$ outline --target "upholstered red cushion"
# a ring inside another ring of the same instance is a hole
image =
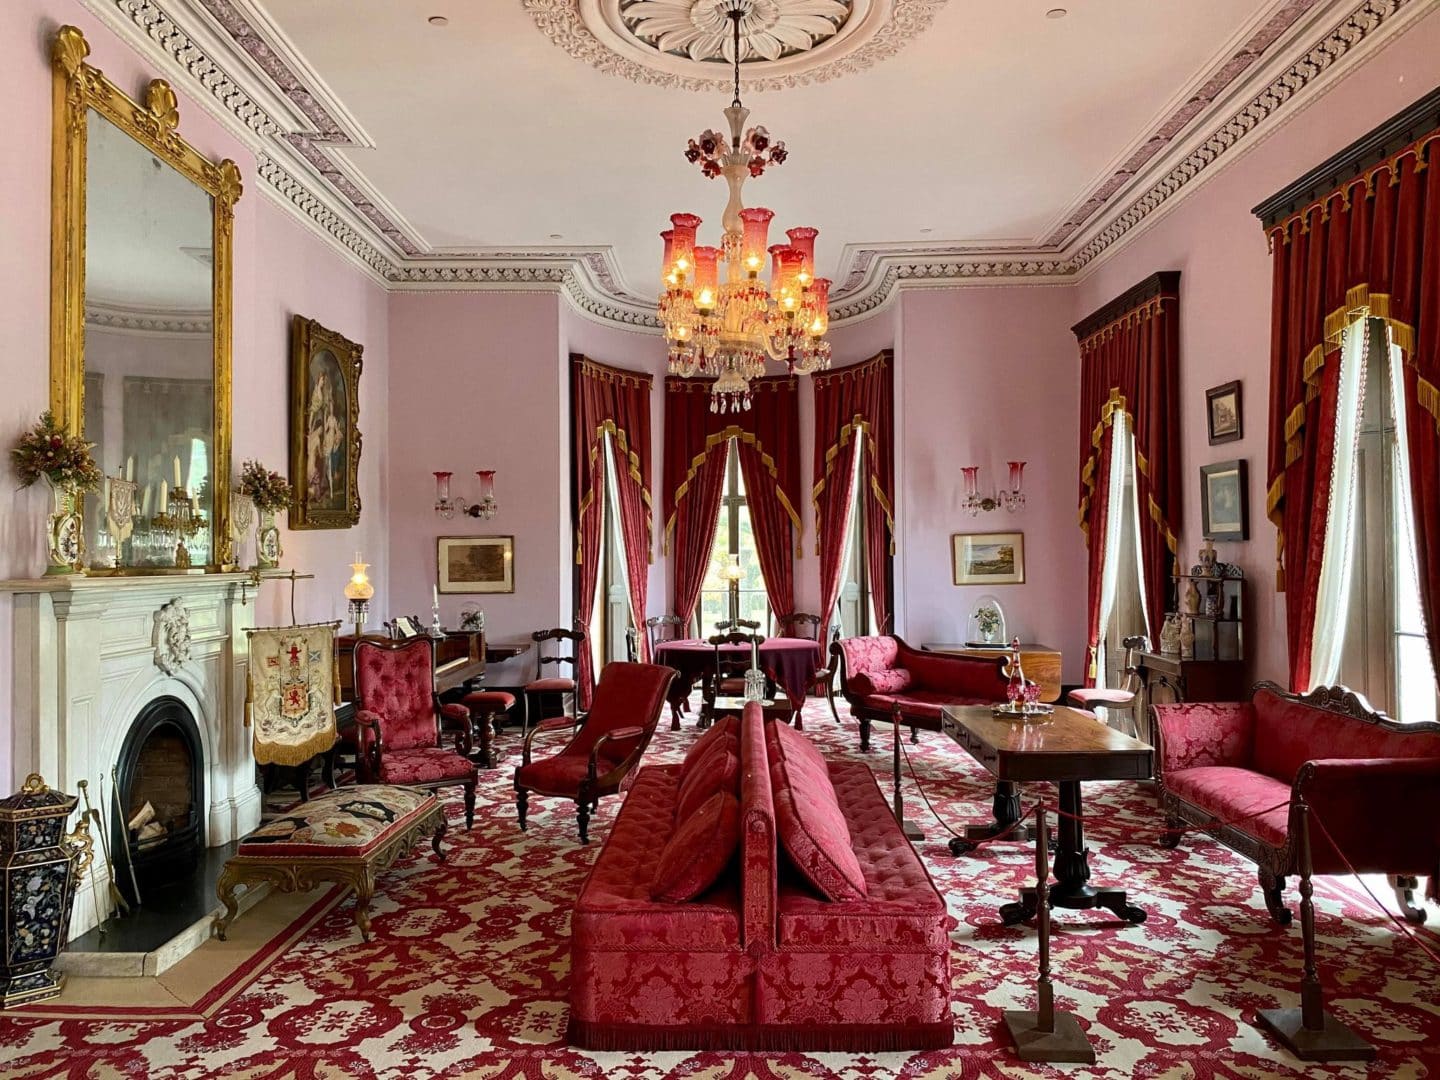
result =
[[[887,713],[892,712],[895,704],[899,704],[904,719],[912,718],[938,720],[945,705],[968,705],[993,704],[994,699],[960,696],[953,694],[911,688],[901,694],[876,694],[867,696],[860,701],[863,707]]]
[[[270,857],[360,858],[408,827],[437,803],[435,794],[398,786],[358,785],[329,792],[294,808],[291,812],[263,823],[256,831],[241,840],[236,854]]]
[[[663,851],[652,879],[652,898],[680,904],[695,899],[711,887],[729,864],[738,846],[740,837],[739,801],[731,792],[717,791],[680,822]]]
[[[1346,717],[1283,698],[1271,691],[1262,689],[1253,696],[1256,715],[1253,758],[1254,767],[1265,774],[1292,784],[1302,764],[1310,760],[1337,758],[1363,759],[1440,757],[1440,734],[1390,731],[1367,722]]]
[[[1078,688],[1069,692],[1067,697],[1070,702],[1077,704],[1082,708],[1113,706],[1122,707],[1132,705],[1135,699],[1134,692],[1110,688]]]
[[[824,895],[835,901],[863,899],[867,894],[866,880],[851,845],[850,833],[827,773],[808,752],[798,747],[795,740],[809,741],[787,725],[767,724],[766,737],[779,840],[796,868]]]
[[[515,699],[512,694],[501,691],[475,691],[465,695],[462,701],[467,708],[482,712],[507,711],[515,705]]]
[[[909,693],[921,690],[954,697],[974,698],[984,702],[1004,701],[1009,680],[1001,673],[1002,661],[1001,656],[989,657],[960,656],[916,650],[900,642],[894,666],[909,670],[913,680]]]
[[[428,639],[416,639],[397,648],[365,641],[357,642],[355,649],[355,674],[357,695],[362,709],[379,717],[383,744],[387,750],[401,750],[419,747],[435,747],[439,740],[434,698],[432,645]]]
[[[1165,774],[1165,788],[1177,797],[1212,814],[1221,822],[1234,823],[1243,831],[1272,846],[1283,846],[1288,835],[1289,801],[1292,789],[1290,783],[1243,768],[1220,766],[1202,766]],[[1270,811],[1248,820],[1240,820],[1263,810]]]
[[[739,766],[739,739],[733,738],[716,743],[681,781],[676,798],[675,817],[677,824],[681,824],[703,803],[717,792],[735,794],[738,790]]]
[[[678,778],[682,782],[699,761],[718,743],[724,742],[732,736],[738,741],[739,722],[737,717],[727,716],[717,721],[692,744],[682,762]]]
[[[525,691],[535,693],[570,692],[575,689],[575,684],[573,679],[561,677],[553,677],[533,680],[525,685]]]
[[[382,783],[401,785],[424,784],[453,780],[457,782],[474,781],[477,775],[476,765],[453,750],[433,747],[424,747],[404,750],[385,750],[381,758],[378,778]]]
[[[913,681],[911,673],[905,668],[892,668],[863,673],[851,679],[852,690],[859,695],[866,696],[878,693],[896,693],[904,690],[911,686]]]

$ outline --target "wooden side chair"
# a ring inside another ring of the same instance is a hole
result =
[[[576,677],[578,670],[578,656],[587,639],[583,629],[552,628],[533,632],[530,637],[536,643],[537,661],[537,677],[524,686],[523,693],[525,706],[524,725],[527,731],[550,715],[574,717],[573,706],[576,696]],[[547,714],[545,710],[550,702],[558,703],[558,712]],[[558,674],[546,675],[553,668]],[[551,642],[555,643],[547,652],[547,644]],[[569,653],[564,652],[568,643]],[[569,674],[564,674],[568,665]]]
[[[463,787],[467,831],[473,826],[477,769],[469,757],[473,745],[470,711],[462,704],[441,705],[434,690],[434,643],[429,637],[393,642],[365,638],[357,642],[353,653],[359,771],[364,782],[433,789],[455,786]],[[441,716],[455,732],[456,742],[454,749],[442,745]]]
[[[601,797],[619,792],[639,761],[654,734],[675,670],[658,665],[612,662],[603,669],[595,690],[592,706],[580,727],[572,727],[569,717],[545,718],[525,734],[521,764],[514,775],[519,828],[526,829],[530,793],[572,799],[576,804],[580,843],[589,844],[588,825]],[[532,761],[532,742],[538,735],[561,731],[571,732],[567,745],[550,757]]]
[[[716,699],[720,697],[741,697],[745,691],[745,674],[750,669],[752,660],[750,648],[757,648],[764,639],[757,633],[733,630],[707,638],[714,651],[713,667],[702,680],[702,705],[698,723],[700,728],[707,728],[714,719]],[[766,681],[766,695],[771,698],[775,692],[768,675]],[[747,645],[746,651],[738,652],[725,646]]]
[[[777,618],[777,623],[783,636],[817,641],[822,649],[821,666],[815,671],[815,679],[810,689],[811,694],[824,694],[830,706],[836,723],[840,723],[834,692],[834,680],[836,669],[833,659],[834,651],[831,647],[840,638],[840,627],[837,622],[824,627],[819,615],[801,612],[783,614]]]
[[[1122,639],[1126,654],[1123,685],[1119,688],[1076,688],[1067,694],[1067,704],[1079,710],[1093,714],[1096,707],[1107,710],[1107,716],[1126,717],[1130,735],[1140,739],[1139,717],[1137,709],[1138,695],[1142,682],[1136,659],[1137,652],[1149,650],[1148,638],[1140,634]]]
[[[645,632],[652,659],[654,657],[656,646],[664,642],[683,639],[685,631],[684,622],[678,615],[651,616],[645,620]]]

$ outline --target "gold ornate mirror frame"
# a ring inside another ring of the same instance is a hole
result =
[[[85,61],[91,50],[80,29],[67,25],[58,30],[53,44],[52,253],[50,395],[52,413],[69,431],[83,431],[84,385],[86,197],[88,110],[93,109],[212,197],[213,287],[213,516],[215,564],[207,570],[227,569],[235,561],[229,514],[231,444],[232,288],[232,246],[234,207],[243,190],[239,171],[233,160],[211,161],[179,136],[177,98],[168,81],[154,78],[146,87],[143,106]]]

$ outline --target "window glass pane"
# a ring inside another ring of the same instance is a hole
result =
[[[735,456],[735,447],[733,439],[728,448],[727,478],[708,567],[702,586],[700,606],[700,633],[702,637],[712,635],[716,623],[730,618],[729,583],[724,574],[732,555],[737,556],[743,575],[740,581],[740,618],[760,621],[762,629],[767,625],[769,609],[748,506],[745,501],[742,474]]]
[[[1397,718],[1408,723],[1432,721],[1436,719],[1436,686],[1426,639],[1422,636],[1408,635],[1396,635],[1397,692]]]

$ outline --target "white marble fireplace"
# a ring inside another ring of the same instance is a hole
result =
[[[51,786],[78,795],[80,781],[86,779],[92,804],[111,822],[112,776],[129,730],[148,703],[162,697],[175,697],[189,709],[198,727],[203,754],[202,838],[209,847],[225,844],[257,827],[261,806],[248,728],[243,725],[247,655],[244,629],[252,624],[256,588],[247,574],[196,574],[134,577],[65,577],[0,583],[0,590],[14,594],[14,682],[15,762],[19,775],[38,771]],[[76,897],[70,936],[82,934],[97,923],[91,889],[107,889],[106,868],[96,838],[96,858]]]

